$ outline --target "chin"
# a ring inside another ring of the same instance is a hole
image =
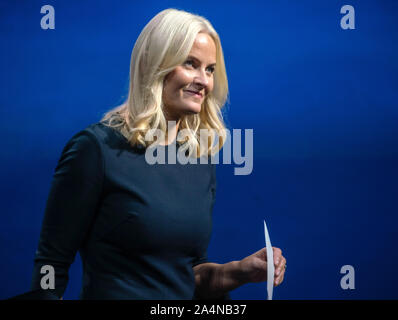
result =
[[[186,106],[186,108],[184,108],[185,113],[190,114],[196,114],[200,113],[201,109],[201,105],[188,105],[190,106]]]

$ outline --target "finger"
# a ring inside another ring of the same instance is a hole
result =
[[[279,276],[275,277],[274,283],[275,285],[276,286],[282,283],[282,282],[284,278],[285,272],[285,268],[283,268],[283,269]]]
[[[278,257],[278,259],[274,261],[275,269],[276,274],[279,275],[279,274],[282,270],[282,269],[286,263],[286,259],[282,256],[280,257]]]
[[[280,260],[280,263],[276,266],[275,267],[275,275],[278,276],[279,276],[282,271],[284,271],[286,263],[286,259],[282,256]]]
[[[281,275],[283,276],[286,270],[285,268],[285,264],[281,265],[283,266],[278,267],[278,268],[275,273],[275,278],[280,277]]]
[[[281,260],[281,250],[277,248],[274,248],[273,253],[274,261],[274,265],[277,266],[280,264]]]
[[[274,286],[276,286],[280,285],[283,281],[285,272],[281,272],[283,273],[278,277],[276,278],[274,282]]]
[[[280,248],[274,247],[273,246],[273,251],[274,255],[276,255],[281,256],[282,254],[282,250]]]

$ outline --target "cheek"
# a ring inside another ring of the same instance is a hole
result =
[[[166,93],[168,97],[175,97],[183,95],[182,94],[182,89],[186,88],[192,81],[192,77],[188,72],[180,71],[176,71],[168,77],[166,81],[166,84],[164,88],[164,93]]]
[[[166,104],[175,99],[176,97],[177,88],[175,86],[175,82],[170,78],[165,82],[163,90],[163,99]]]
[[[179,89],[187,87],[189,84],[193,82],[193,77],[191,73],[189,71],[185,70],[180,70],[180,71],[176,73],[174,78],[175,86],[179,88]]]

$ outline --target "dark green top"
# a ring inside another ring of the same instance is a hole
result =
[[[215,164],[173,164],[148,164],[145,159],[145,149],[131,146],[123,135],[116,130],[101,123],[95,123],[74,135],[65,146],[55,171],[46,207],[38,248],[35,256],[31,290],[40,289],[41,269],[42,265],[52,265],[55,269],[55,294],[59,297],[63,296],[68,280],[68,270],[78,250],[82,258],[83,272],[81,299],[193,299],[195,290],[193,266],[207,261],[206,252],[210,240],[212,225],[212,210],[215,198],[216,182]],[[167,155],[169,145],[163,147]]]

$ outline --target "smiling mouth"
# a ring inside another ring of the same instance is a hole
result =
[[[201,97],[203,96],[202,93],[196,91],[188,90],[183,90],[189,94],[193,95],[197,97]]]

